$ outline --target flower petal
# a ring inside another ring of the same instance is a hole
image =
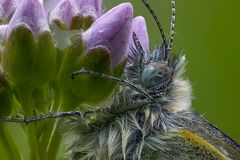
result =
[[[95,21],[102,13],[102,0],[63,0],[50,12],[49,17],[49,21],[52,23],[57,20],[61,22],[61,23],[65,25],[69,28],[72,24],[74,20],[72,19],[75,17],[88,17],[90,16],[93,20],[91,21]],[[82,21],[84,20],[79,20]]]
[[[64,0],[62,1],[50,12],[49,16],[49,20],[52,24],[55,20],[60,20],[62,24],[63,24],[69,27],[71,23],[72,19],[72,18],[74,14],[77,10],[74,5],[72,1],[73,0]]]
[[[46,0],[44,3],[44,7],[47,15],[52,9],[54,9],[57,5],[58,4],[62,1],[60,0]]]
[[[36,36],[40,35],[38,34],[44,31],[50,31],[48,24],[47,19],[43,5],[43,4],[42,0],[22,0],[18,7],[17,8],[12,18],[9,23],[9,26],[7,32],[7,39],[14,28],[20,24],[24,24],[28,26],[32,31],[35,36]]]
[[[107,47],[110,50],[111,54],[112,66],[115,67],[119,64],[127,52],[128,43],[132,24],[133,10],[132,5],[129,3],[124,3],[117,6],[112,9],[95,21],[91,27],[85,32],[83,34],[83,39],[85,43],[85,47],[88,48],[92,48],[98,45],[102,45]]]
[[[6,33],[8,25],[0,25],[0,53],[1,51],[1,47],[2,41]]]
[[[10,20],[11,16],[12,16],[18,5],[21,0],[1,0],[0,3],[0,21],[6,21]]]
[[[97,16],[94,18],[100,17],[102,15],[103,11],[102,4],[102,0],[73,0],[78,8],[84,16],[85,15],[93,15]]]
[[[141,44],[145,52],[147,52],[149,49],[149,39],[147,29],[146,22],[144,18],[145,17],[139,16],[133,19],[132,29],[132,32],[135,32],[138,37]],[[129,40],[130,46],[135,46],[132,38],[130,38],[130,42]]]

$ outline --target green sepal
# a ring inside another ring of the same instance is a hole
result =
[[[125,59],[121,60],[123,61],[119,63],[116,67],[117,68],[114,68],[112,75],[116,77],[121,77],[124,71],[127,61],[126,57]]]
[[[60,67],[58,76],[56,78],[56,87],[59,92],[61,99],[61,106],[67,106],[76,107],[77,104],[79,104],[79,100],[75,97],[72,94],[70,89],[71,79],[71,74],[74,70],[76,62],[77,59],[82,55],[83,51],[83,45],[82,38],[80,34],[76,34],[75,37],[71,38],[72,41],[72,45],[65,49],[57,53],[61,55],[58,55],[58,63],[62,63],[57,65],[61,66]]]
[[[80,75],[73,79],[71,85],[71,90],[73,95],[78,98],[81,99],[81,102],[96,103],[104,99],[109,93],[108,88],[105,86],[108,86],[110,80],[103,78],[90,75]],[[88,51],[88,53],[77,60],[77,66],[75,67],[75,71],[79,70],[83,68],[87,70],[95,71],[100,73],[109,74],[111,73],[111,63],[110,59],[109,52],[106,48],[102,47],[97,47]]]
[[[4,74],[1,73],[1,70],[0,72],[0,117],[6,117],[10,115],[11,113],[12,108],[13,94],[10,88],[4,75]]]
[[[80,75],[71,80],[69,76],[75,71],[83,69],[89,70],[114,76],[119,77],[121,76],[125,67],[126,61],[124,60],[114,69],[112,69],[111,64],[111,60],[109,50],[105,47],[101,46],[97,46],[87,51],[87,53],[80,55],[71,66],[73,66],[66,75],[65,79],[64,88],[64,95],[62,98],[64,99],[64,103],[63,107],[65,111],[69,110],[73,110],[81,104],[93,104],[93,107],[97,107],[94,105],[103,101],[112,93],[116,86],[117,82],[105,78],[92,75]]]
[[[50,82],[53,78],[54,73],[56,64],[56,55],[57,55],[53,40],[50,32],[46,31],[40,34],[37,41],[37,46],[35,55],[36,59],[36,61],[34,65],[33,71],[31,75],[31,82],[33,83],[33,87],[34,86],[40,87],[47,82]]]
[[[73,110],[80,106],[82,103],[94,104],[98,103],[104,100],[111,94],[115,87],[117,83],[111,80],[105,78],[88,75],[82,75],[77,77],[73,80],[70,75],[75,71],[81,70],[83,68],[89,70],[111,75],[118,77],[122,75],[125,65],[126,61],[125,60],[121,63],[114,69],[112,68],[110,54],[109,50],[103,46],[97,46],[84,52],[82,38],[80,34],[76,34],[72,39],[72,45],[66,49],[62,51],[64,55],[61,62],[61,66],[59,72],[59,77],[57,78],[59,81],[58,85],[58,89],[61,93],[61,105],[63,110],[66,111]]]
[[[66,30],[67,29],[67,25],[66,27],[65,24],[61,21],[59,19],[55,19],[52,23],[51,28],[52,31],[55,27],[57,27],[62,30]]]
[[[84,29],[82,30],[87,30],[92,24],[95,20],[93,16],[89,15],[84,16],[80,15],[76,15],[78,16],[74,16],[72,19],[72,22],[70,28],[70,29],[75,30]]]
[[[69,31],[74,30],[86,30],[92,25],[95,20],[95,18],[91,15],[86,15],[78,14],[73,17],[72,18],[70,26],[69,26],[65,24],[61,20],[57,19],[54,19],[52,23],[54,27],[54,25],[56,25],[60,28],[64,30],[68,30],[69,28]]]
[[[36,50],[36,46],[34,37],[31,31],[26,25],[22,24],[15,28],[11,33],[6,44],[6,48],[3,52],[3,56],[2,58],[4,71],[7,73],[8,78],[16,84],[20,84],[24,82],[29,81],[36,58],[35,54]]]

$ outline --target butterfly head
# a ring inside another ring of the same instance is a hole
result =
[[[130,66],[128,70],[131,75],[130,77],[134,82],[138,77],[141,81],[141,86],[149,90],[153,90],[157,89],[157,90],[165,88],[171,83],[173,77],[174,71],[173,67],[171,65],[172,58],[171,57],[171,49],[173,40],[175,21],[175,1],[171,0],[171,25],[169,37],[168,40],[166,37],[161,24],[155,13],[150,6],[147,1],[143,0],[142,1],[143,3],[147,8],[151,14],[154,19],[161,34],[162,39],[163,41],[162,45],[155,50],[151,54],[145,53],[145,52],[136,33],[133,32],[133,41],[135,46],[131,48],[131,53],[132,53],[129,57],[129,62]],[[138,72],[138,74],[131,74],[134,72]]]
[[[141,74],[141,80],[144,87],[149,89],[157,87],[158,88],[162,88],[170,82],[172,78],[173,72],[172,68],[165,62],[163,61],[155,61],[157,62],[152,62],[146,65],[143,70]]]

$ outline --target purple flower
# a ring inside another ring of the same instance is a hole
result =
[[[63,0],[50,12],[49,17],[50,22],[52,23],[57,20],[61,21],[61,23],[65,25],[69,28],[72,25],[74,16],[75,17],[79,17],[79,19],[89,17],[93,18],[92,19],[92,21],[94,21],[100,16],[101,16],[103,11],[102,6],[102,0]],[[84,21],[83,20],[79,20],[82,21]]]
[[[66,26],[70,26],[72,18],[75,13],[73,12],[76,12],[76,8],[75,10],[74,5],[72,1],[73,0],[64,0],[62,1],[50,12],[49,17],[51,23],[56,20],[60,20],[62,24],[65,24]]]
[[[0,3],[0,22],[3,21],[8,21],[10,19],[14,12],[17,6],[21,0],[1,0]]]
[[[112,9],[103,15],[102,0],[47,0],[44,5],[42,0],[3,0],[0,7],[7,10],[6,14],[14,13],[8,25],[7,29],[1,29],[0,43],[6,34],[7,39],[15,28],[22,26],[29,29],[36,38],[41,33],[45,31],[51,32],[48,21],[52,24],[57,21],[66,26],[69,31],[62,31],[61,35],[54,36],[55,42],[59,42],[59,36],[62,40],[61,36],[64,32],[69,33],[77,33],[71,31],[71,28],[83,29],[86,30],[82,35],[86,51],[91,48],[101,45],[107,48],[110,53],[112,67],[114,68],[121,62],[123,57],[127,54],[129,38],[130,38],[133,13],[132,7],[130,3],[124,3]],[[69,35],[67,39],[68,44],[61,46],[67,46],[65,48],[71,45],[70,39]],[[52,29],[56,30],[53,25]],[[71,26],[75,24],[75,28]],[[135,19],[132,23],[135,24]]]
[[[149,49],[149,39],[147,29],[146,22],[144,18],[145,17],[139,16],[135,18],[134,17],[132,24],[133,22],[132,27],[132,32],[135,32],[138,37],[141,44],[145,52],[147,52]],[[132,37],[131,37],[129,42],[130,46],[135,46],[133,41]]]
[[[38,34],[44,31],[50,31],[48,24],[47,19],[43,5],[41,0],[22,0],[18,6],[14,14],[9,23],[9,25],[7,31],[7,38],[8,38],[13,29],[19,26],[21,26],[23,25],[31,30],[35,36],[40,35]]]
[[[85,46],[87,49],[92,48],[99,45],[105,46],[109,49],[111,56],[110,54],[112,61],[112,66],[115,67],[119,64],[124,56],[127,52],[129,38],[132,24],[133,10],[132,5],[129,3],[124,3],[115,7],[106,13],[98,19],[92,25],[87,31],[83,33],[83,39],[85,43]]]
[[[73,0],[76,5],[76,6],[80,12],[84,15],[91,15],[96,17],[96,18],[100,17],[103,13],[103,7],[102,9],[103,3],[102,5],[102,0]]]

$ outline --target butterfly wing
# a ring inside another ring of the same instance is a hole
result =
[[[161,133],[157,133],[153,135],[146,138],[145,141],[145,145],[142,154],[144,159],[151,159],[155,160],[157,159],[170,160],[174,159],[181,160],[191,159],[198,160],[207,160],[211,159],[216,160],[226,160],[224,159],[240,160],[240,145],[218,129],[206,120],[200,116],[194,113],[192,116],[194,116],[192,122],[186,121],[183,128],[176,131],[170,132],[165,134]]]
[[[207,121],[207,120],[200,116],[195,113],[195,121],[192,126],[189,127],[190,132],[191,132],[197,135],[202,138],[210,144],[220,152],[227,157],[228,157],[231,159],[240,159],[240,145],[235,141],[220,130],[216,127]]]

